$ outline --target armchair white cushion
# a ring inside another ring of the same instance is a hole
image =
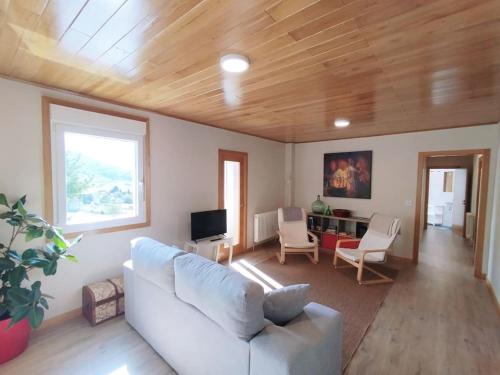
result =
[[[334,257],[334,266],[338,269],[338,257],[358,269],[357,280],[359,284],[368,284],[392,282],[393,280],[373,269],[365,265],[365,262],[384,262],[399,231],[400,227],[400,219],[380,214],[374,214],[371,219],[368,229],[362,239],[342,240],[338,240]],[[380,279],[368,281],[363,281],[362,277],[363,269],[367,269],[380,277]],[[359,245],[356,249],[343,247],[344,243],[358,241]]]
[[[281,225],[279,226],[281,234],[289,241],[299,243],[309,242],[307,235],[307,228],[303,225],[303,221],[293,221],[289,222],[281,222]]]
[[[281,265],[285,263],[285,257],[287,253],[304,254],[314,263],[318,263],[318,240],[316,236],[307,230],[307,215],[304,209],[300,208],[291,208],[294,210],[301,210],[300,220],[287,221],[284,214],[284,208],[279,208],[278,213],[279,237],[281,245],[281,252],[276,254]]]

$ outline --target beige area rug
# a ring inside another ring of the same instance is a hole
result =
[[[393,284],[384,284],[365,286],[360,286],[356,280],[356,268],[334,269],[332,263],[333,257],[332,253],[320,252],[320,262],[316,265],[312,264],[304,255],[287,255],[285,266],[279,264],[276,257],[271,257],[255,266],[284,286],[299,283],[307,283],[311,284],[310,300],[329,306],[343,314],[343,368],[346,368],[368,329],[376,316],[378,310]],[[371,266],[393,278],[397,275],[397,271],[386,266]],[[363,277],[369,279],[374,277],[366,270]]]

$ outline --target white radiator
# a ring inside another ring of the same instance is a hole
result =
[[[277,236],[278,226],[278,210],[257,214],[254,215],[254,245],[262,242],[273,238]]]
[[[466,218],[465,237],[468,239],[472,239],[474,234],[475,217],[473,213],[469,212],[467,212],[466,214]]]

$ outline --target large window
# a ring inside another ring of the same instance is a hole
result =
[[[116,114],[102,113],[52,102],[46,98],[44,103],[49,120],[44,129],[50,133],[50,153],[46,151],[46,173],[51,176],[50,193],[46,192],[46,197],[50,202],[47,207],[54,223],[68,233],[75,232],[117,229],[141,226],[148,224],[147,203],[147,148],[148,124],[146,119],[123,117]],[[47,160],[50,154],[50,166]]]

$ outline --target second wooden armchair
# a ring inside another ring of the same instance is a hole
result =
[[[349,267],[353,266],[357,268],[357,280],[359,284],[373,284],[393,282],[393,279],[366,265],[366,263],[381,263],[386,261],[388,253],[400,229],[400,219],[379,214],[374,214],[371,219],[368,229],[362,239],[346,239],[337,241],[333,264],[335,268]],[[380,277],[374,280],[363,280],[363,272],[365,269]],[[356,249],[343,247],[348,242],[358,241],[360,243]],[[341,259],[350,265],[338,266],[339,259]]]

